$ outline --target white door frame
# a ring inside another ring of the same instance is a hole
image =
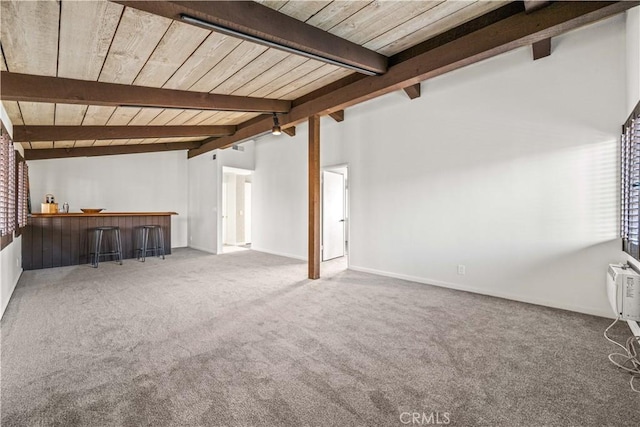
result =
[[[320,171],[330,171],[334,172],[338,169],[346,169],[347,173],[345,179],[345,220],[346,224],[345,229],[345,240],[347,244],[345,251],[345,255],[347,259],[347,267],[350,267],[350,257],[352,245],[350,229],[351,221],[351,216],[350,211],[351,205],[350,200],[351,196],[350,173],[350,167],[348,163],[342,163],[340,164],[330,165],[322,167]],[[320,221],[322,227],[324,211],[324,201],[321,195],[320,206],[321,216]],[[321,229],[321,237],[322,235],[322,228]]]
[[[225,172],[233,173],[243,175],[254,175],[255,170],[222,165],[219,165],[217,173],[218,179],[217,210],[217,240],[216,245],[217,249],[216,253],[219,254],[224,253],[223,248],[224,246],[222,232],[224,224],[223,219],[223,210],[222,191]]]

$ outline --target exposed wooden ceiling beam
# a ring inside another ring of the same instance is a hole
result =
[[[295,107],[287,114],[280,115],[282,125],[295,125],[316,114],[325,115],[403,88],[520,47],[530,45],[534,43],[619,13],[638,5],[640,1],[619,1],[617,2],[556,2],[530,15],[520,12],[411,57],[391,67],[387,73],[381,76],[363,78],[334,91],[317,97]],[[225,148],[235,143],[264,134],[272,127],[271,119],[263,119],[246,126],[240,125],[234,135],[217,139],[189,152],[189,158],[219,148]]]
[[[224,126],[14,126],[14,133],[13,140],[17,142],[37,141],[112,139],[157,138],[207,136],[222,136],[231,135],[236,131],[236,126],[226,125]]]
[[[291,127],[281,129],[283,130],[281,131],[291,137],[295,136],[296,134],[296,130],[295,126],[291,126]]]
[[[523,3],[519,1],[514,1],[489,12],[436,36],[426,40],[395,54],[389,58],[390,67],[394,66],[428,51],[441,46],[486,27],[525,11]],[[293,104],[295,106],[297,101],[296,99]]]
[[[170,151],[195,149],[202,143],[197,141],[195,142],[184,142],[164,143],[146,144],[124,145],[104,146],[69,148],[39,149],[25,149],[25,160],[37,160],[61,158],[76,157],[86,157],[112,155],[129,154]]]
[[[317,98],[325,94],[331,93],[344,87],[349,84],[362,79],[367,78],[367,76],[360,74],[356,73],[352,73],[340,79],[330,83],[326,85],[300,97],[292,101],[292,108],[298,105],[300,105]]]
[[[536,42],[532,44],[532,50],[533,60],[537,60],[551,55],[551,38],[547,38]],[[551,4],[551,1],[541,0],[524,0],[524,5],[526,13],[531,13],[548,6]]]
[[[337,65],[357,68],[367,73],[380,74],[387,72],[387,57],[366,48],[255,2],[249,1],[128,1],[116,0],[113,2],[178,21],[188,23],[220,32],[295,53],[313,56],[317,59]],[[195,18],[199,23],[188,18]],[[212,28],[211,24],[217,28]]]
[[[128,106],[232,111],[251,112],[289,112],[291,105],[290,101],[260,98],[255,98],[156,88],[54,77],[31,75],[1,71],[0,99],[10,101],[21,101],[108,106]]]
[[[421,87],[420,83],[416,83],[416,84],[403,88],[404,91],[408,96],[412,100],[420,97],[421,95]]]
[[[544,57],[550,56],[551,52],[551,38],[547,38],[536,42],[532,44],[533,60],[537,60]]]
[[[344,121],[344,110],[339,110],[337,111],[336,111],[329,113],[329,116],[335,120],[336,122],[340,122]]]

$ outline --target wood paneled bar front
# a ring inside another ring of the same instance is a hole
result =
[[[165,254],[171,254],[171,215],[178,215],[174,212],[119,212],[90,214],[78,213],[40,214],[34,213],[29,217],[27,227],[23,228],[22,239],[22,266],[24,270],[31,270],[54,267],[85,264],[89,263],[90,246],[92,239],[91,232],[94,228],[102,226],[119,226],[121,235],[123,258],[136,258],[136,236],[140,226],[147,225],[160,225],[164,234]]]

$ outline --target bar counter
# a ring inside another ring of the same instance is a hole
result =
[[[22,230],[22,266],[24,270],[31,270],[54,267],[85,264],[89,263],[89,249],[91,241],[91,230],[100,226],[119,226],[121,235],[123,259],[136,258],[135,246],[137,229],[144,225],[160,225],[164,234],[165,250],[166,255],[171,253],[171,215],[178,215],[174,212],[112,212],[104,211],[96,214],[74,213],[47,214],[35,213],[29,216],[27,227]],[[103,262],[109,260],[108,256]]]

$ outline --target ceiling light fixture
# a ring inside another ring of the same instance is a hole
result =
[[[282,132],[277,115],[278,114],[274,112],[273,115],[273,122],[274,124],[272,128],[272,134],[275,135],[280,135]]]
[[[335,65],[341,67],[350,69],[363,74],[372,76],[379,74],[374,71],[324,57],[313,53],[304,51],[275,42],[216,24],[187,15],[181,14],[180,16],[182,20],[190,24],[197,25],[227,35],[236,37],[261,44],[288,52]]]

